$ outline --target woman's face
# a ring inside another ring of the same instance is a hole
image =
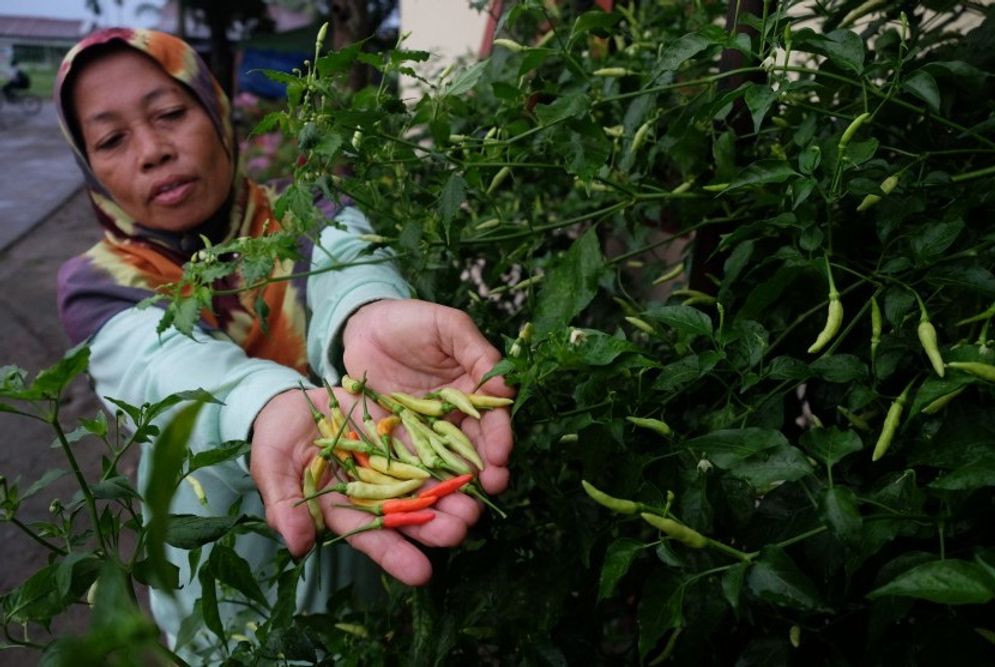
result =
[[[124,50],[110,53],[90,63],[78,74],[73,91],[73,102],[87,157],[93,173],[125,213],[147,228],[170,231],[185,231],[198,226],[218,210],[228,197],[233,177],[233,163],[206,111],[182,85],[167,75],[154,61],[136,51]]]

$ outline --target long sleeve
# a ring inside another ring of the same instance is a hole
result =
[[[355,261],[372,261],[376,263],[351,266],[341,271],[335,270],[316,273],[309,277],[307,291],[307,304],[311,314],[307,345],[309,364],[318,375],[333,382],[338,379],[340,370],[334,367],[339,354],[341,334],[348,317],[362,305],[376,300],[411,298],[411,289],[394,267],[385,251],[380,250],[370,256],[361,254],[369,245],[357,235],[372,232],[369,222],[357,208],[346,208],[335,218],[344,228],[329,226],[321,234],[318,247],[312,253],[311,270],[320,271],[334,264]]]

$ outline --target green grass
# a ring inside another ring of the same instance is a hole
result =
[[[56,68],[39,66],[25,66],[25,70],[31,80],[31,85],[27,92],[43,97],[47,102],[51,97],[57,71]]]

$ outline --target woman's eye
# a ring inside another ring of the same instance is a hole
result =
[[[169,121],[182,119],[186,112],[186,108],[177,108],[164,112],[160,117],[165,120],[169,120]]]
[[[96,145],[96,150],[110,150],[120,145],[123,138],[121,134],[114,134],[99,141]]]

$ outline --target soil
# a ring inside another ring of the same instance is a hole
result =
[[[27,371],[29,378],[59,360],[70,345],[59,322],[56,301],[56,271],[64,261],[90,247],[102,235],[84,191],[79,189],[42,222],[0,253],[0,299],[0,340],[2,344],[0,365],[15,365]],[[22,492],[49,469],[70,469],[62,448],[53,445],[54,433],[48,424],[21,416],[0,412],[0,433],[6,434],[0,453],[0,472],[10,485],[16,482]],[[21,584],[32,574],[47,563],[48,551],[11,523],[0,521],[0,542],[3,556],[0,571],[0,591],[7,592]],[[66,431],[74,430],[80,418],[94,418],[101,410],[100,402],[84,377],[80,377],[68,388],[59,407],[60,422]],[[56,497],[67,505],[79,488],[71,474],[65,474],[48,488],[25,501],[16,517],[26,524],[50,519],[49,505]],[[73,451],[84,474],[92,481],[100,475],[101,456],[108,452],[103,443],[93,437],[76,442]],[[87,608],[81,605],[53,627],[53,635],[83,633],[88,623]],[[39,656],[34,650],[0,650],[0,667],[35,665]],[[128,453],[120,470],[133,479],[137,462],[136,453]],[[45,631],[32,629],[33,637],[45,642]]]

